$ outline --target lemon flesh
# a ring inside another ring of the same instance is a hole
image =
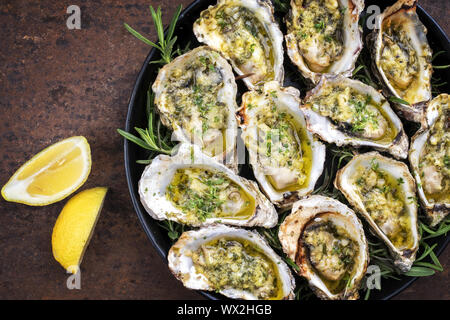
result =
[[[67,138],[48,147],[37,154],[18,169],[3,188],[1,192],[4,199],[8,201],[17,202],[34,206],[40,206],[50,204],[62,200],[74,192],[86,181],[91,169],[91,156],[89,144],[85,138],[81,136],[74,136],[76,137]]]
[[[75,274],[78,270],[99,216],[107,190],[107,188],[101,187],[97,187],[80,192],[71,198],[65,205],[57,219],[53,229],[52,238],[52,249],[54,258],[68,271]]]

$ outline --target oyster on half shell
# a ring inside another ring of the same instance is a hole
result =
[[[414,262],[420,239],[417,224],[417,202],[415,196],[415,184],[406,164],[383,156],[376,152],[370,152],[363,154],[357,155],[343,168],[336,173],[335,187],[340,190],[353,207],[363,216],[377,236],[385,242],[393,258],[395,266],[402,272],[408,272]]]
[[[273,15],[273,8],[271,2],[267,0],[219,0],[215,6],[211,6],[202,12],[194,25],[193,30],[198,40],[221,52],[231,63],[234,69],[239,76],[245,75],[244,82],[248,88],[252,89],[261,85],[265,82],[274,80],[282,83],[284,75],[283,62],[283,36]]]
[[[350,76],[355,66],[356,61],[363,45],[361,40],[362,32],[358,24],[360,14],[364,8],[364,0],[291,0],[291,9],[286,19],[288,33],[285,37],[288,55],[293,63],[297,66],[304,77],[309,79],[314,83],[318,82],[322,74],[341,74],[345,76]]]
[[[427,31],[424,25],[420,21],[416,12],[417,0],[399,0],[376,18],[374,31],[367,37],[372,56],[372,69],[379,80],[383,85],[383,90],[386,96],[398,98],[394,104],[398,113],[408,120],[421,123],[425,122],[424,115],[425,109],[432,96],[430,83],[432,71],[431,59],[432,55],[426,36]],[[408,102],[402,104],[402,100]]]
[[[292,261],[298,265],[300,275],[308,280],[310,287],[319,298],[332,300],[347,299],[358,299],[358,292],[369,262],[368,247],[362,224],[352,210],[337,200],[327,197],[315,195],[295,202],[291,212],[280,226],[278,236],[284,251]]]
[[[188,289],[215,291],[233,299],[260,300],[273,300],[290,299],[294,297],[293,291],[295,287],[294,279],[287,265],[257,232],[220,225],[215,225],[192,231],[184,232],[174,245],[170,249],[168,255],[168,263],[171,271]]]
[[[178,57],[160,69],[152,88],[155,94],[155,103],[163,124],[173,130],[174,138],[183,143],[192,143],[198,145],[203,152],[237,171],[236,143],[237,131],[237,125],[235,114],[237,108],[236,101],[237,88],[231,67],[226,60],[216,51],[206,46],[200,46]]]
[[[278,215],[274,207],[259,190],[256,183],[236,175],[233,171],[201,152],[197,145],[181,144],[175,156],[158,155],[144,170],[138,186],[141,202],[146,210],[154,219],[161,220],[167,219],[192,226],[202,226],[217,223],[221,223],[239,226],[258,226],[270,228],[276,225],[278,219]]]
[[[450,100],[448,94],[441,94],[432,100],[428,106],[426,114],[427,128],[423,128],[416,133],[412,139],[409,157],[410,162],[418,187],[418,191],[421,202],[424,207],[429,218],[430,224],[434,226],[444,219],[450,211],[450,111],[449,104]]]
[[[249,152],[250,163],[256,178],[263,191],[272,202],[280,207],[288,207],[299,198],[312,192],[316,182],[322,173],[325,159],[325,146],[306,129],[306,123],[300,107],[299,92],[296,88],[290,87],[281,88],[278,82],[273,81],[265,84],[262,90],[246,92],[242,98],[242,105],[238,112],[242,132],[241,136]]]
[[[351,145],[355,147],[370,147],[390,153],[397,158],[406,159],[408,152],[408,138],[404,131],[402,123],[382,94],[373,88],[359,81],[346,78],[342,76],[323,76],[317,86],[307,93],[301,107],[305,115],[309,130],[317,135],[323,140],[329,143],[334,143],[339,146],[344,145]]]

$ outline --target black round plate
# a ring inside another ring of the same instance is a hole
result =
[[[134,208],[144,229],[152,244],[163,258],[167,261],[167,255],[171,245],[171,241],[167,235],[167,231],[160,227],[157,221],[151,218],[142,205],[139,199],[138,188],[138,182],[145,166],[135,163],[140,159],[146,159],[148,155],[143,149],[125,139],[124,148],[125,167],[128,186]],[[156,78],[159,66],[155,64],[149,64],[150,61],[159,59],[159,53],[153,48],[147,57],[137,78],[129,103],[125,131],[134,133],[134,127],[146,127],[145,103],[147,90]],[[199,16],[200,12],[206,9],[210,4],[215,4],[216,0],[196,0],[181,12],[175,31],[178,38],[177,45],[183,49],[189,42],[191,49],[200,45],[193,34],[192,27],[194,22]],[[428,30],[428,40],[433,52],[446,51],[435,60],[436,65],[445,65],[450,64],[450,43],[448,37],[432,17],[419,6],[417,10],[419,17]],[[408,287],[416,278],[403,276],[400,280],[382,280],[382,291],[375,290],[371,291],[371,299],[389,299]],[[439,255],[450,241],[450,235],[435,238],[430,244],[438,243],[436,251]],[[435,70],[434,75],[444,79],[450,79],[450,69],[441,70]],[[374,1],[366,1],[366,9],[372,4],[378,4],[383,11],[387,5],[391,5],[395,1],[383,1],[383,5]],[[199,291],[205,296],[211,299],[225,299],[220,295],[214,293]],[[286,83],[298,87],[304,96],[305,90],[301,83],[286,79]],[[442,92],[449,92],[449,84],[441,89]],[[242,94],[245,90],[240,80],[239,88]],[[290,64],[289,58],[285,55],[285,66]],[[284,27],[282,23],[280,27],[284,33]]]

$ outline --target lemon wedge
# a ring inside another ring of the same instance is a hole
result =
[[[105,187],[97,187],[80,192],[71,198],[65,205],[57,219],[53,229],[52,238],[52,249],[54,258],[68,271],[75,274],[79,269],[84,253],[88,245],[100,213],[107,190]]]
[[[74,192],[86,181],[91,169],[91,159],[90,148],[86,138],[79,136],[76,136],[62,140],[48,147],[37,154],[18,169],[2,189],[1,193],[4,199],[8,201],[17,202],[33,206],[41,206],[53,203],[62,200]]]

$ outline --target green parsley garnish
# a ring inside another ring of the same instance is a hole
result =
[[[324,29],[325,25],[324,21],[320,21],[320,22],[315,24],[314,27],[316,30],[317,31],[319,32]]]
[[[445,155],[444,158],[443,163],[444,161],[445,166],[448,168],[450,168],[450,157],[447,155]]]

